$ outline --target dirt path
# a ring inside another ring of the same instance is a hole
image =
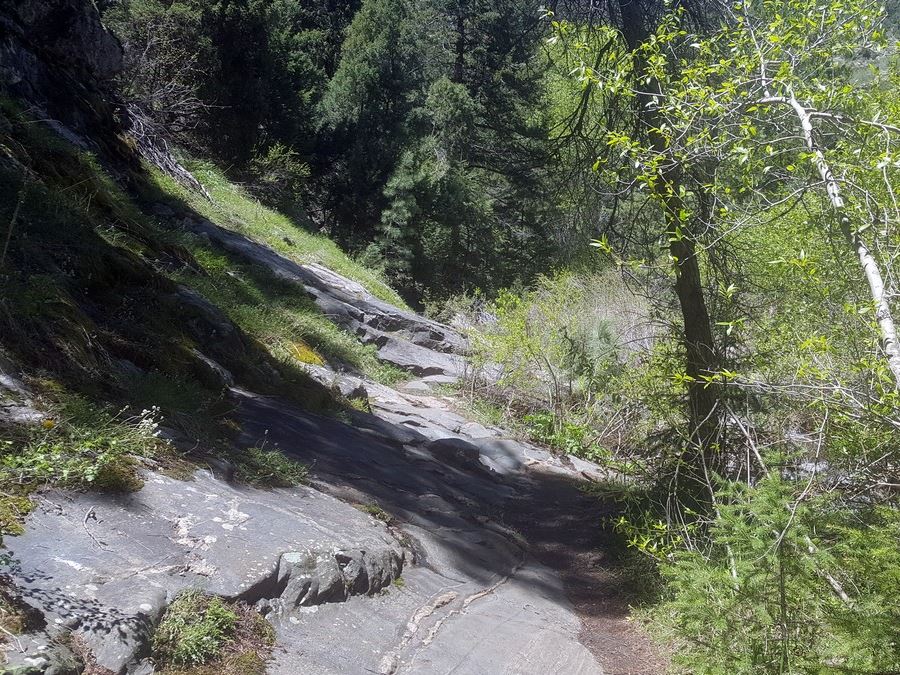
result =
[[[654,675],[666,672],[668,663],[661,649],[654,644],[642,627],[629,618],[631,604],[637,601],[636,579],[630,579],[618,558],[620,544],[602,524],[605,517],[611,515],[612,510],[581,490],[578,482],[570,477],[548,474],[533,483],[533,487],[521,498],[521,508],[512,508],[505,516],[508,523],[523,533],[537,559],[558,573],[564,583],[567,595],[581,621],[580,641],[593,653],[607,675]]]
[[[581,622],[578,638],[591,652],[607,674],[614,675],[649,675],[667,672],[667,657],[639,625],[630,619],[632,605],[639,600],[641,580],[633,578],[634,570],[626,568],[622,559],[621,543],[604,524],[605,517],[612,515],[615,509],[583,491],[587,480],[565,459],[537,453],[537,462],[529,458],[521,476],[510,475],[505,480],[516,492],[491,515],[522,534],[528,542],[530,554],[558,574],[564,585],[566,593]],[[473,432],[468,425],[446,418],[448,408],[465,419],[464,407],[453,394],[438,397],[422,396],[405,397],[418,408],[404,419],[406,423],[415,421],[419,429],[427,428],[428,423],[439,424],[464,436]],[[387,407],[396,415],[392,418],[404,423],[403,405],[393,398]],[[511,447],[528,454],[529,444],[511,441]],[[484,446],[484,439],[470,438],[477,445]]]

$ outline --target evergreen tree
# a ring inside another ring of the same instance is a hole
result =
[[[339,170],[345,190],[330,190],[342,200],[335,208],[338,236],[349,242],[371,241],[367,252],[371,261],[379,261],[412,300],[420,298],[427,287],[445,293],[527,279],[533,258],[546,252],[545,215],[535,199],[541,194],[548,133],[540,109],[542,103],[541,74],[534,60],[541,35],[536,8],[521,0],[492,3],[473,0],[441,0],[413,5],[402,0],[367,0],[351,26],[339,69],[322,104],[331,128],[342,135],[346,144]]]
[[[344,244],[352,243],[356,237],[371,232],[384,206],[382,191],[399,156],[405,139],[407,118],[422,87],[425,63],[418,23],[421,13],[410,0],[366,0],[350,25],[338,68],[328,87],[320,107],[323,125],[340,151],[329,177],[328,191],[330,198],[326,208],[332,215],[331,231]]]
[[[240,170],[246,168],[253,157],[280,143],[308,158],[316,152],[316,107],[334,70],[345,30],[358,6],[358,0],[316,0],[300,3],[290,0],[175,0],[114,0],[106,10],[104,19],[123,41],[126,53],[125,94],[149,113],[162,126],[190,145],[201,145]]]

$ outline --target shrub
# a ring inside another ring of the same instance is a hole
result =
[[[139,466],[136,457],[151,457],[161,453],[164,445],[156,436],[158,410],[154,409],[145,410],[137,415],[127,415],[124,411],[113,414],[78,397],[69,397],[61,406],[56,419],[50,418],[38,429],[25,432],[24,437],[0,443],[0,483],[37,486],[45,484],[96,489],[115,492],[138,490],[143,484],[137,472]]]
[[[653,624],[680,645],[676,662],[690,673],[800,673],[827,672],[886,673],[900,670],[900,617],[895,594],[900,580],[900,518],[896,510],[881,508],[846,508],[832,496],[808,497],[808,481],[792,481],[773,474],[754,486],[732,485],[719,493],[719,514],[711,528],[711,546],[700,549],[684,545],[660,567],[668,585],[667,601],[653,614]],[[849,597],[842,600],[835,588],[844,590]]]
[[[531,438],[563,453],[575,455],[596,461],[608,458],[609,453],[591,437],[591,429],[585,425],[559,419],[553,413],[541,412],[525,415],[524,420]]]
[[[473,361],[477,367],[493,363],[502,366],[502,383],[534,391],[550,386],[575,390],[597,388],[609,376],[619,371],[630,353],[652,344],[653,335],[649,328],[646,303],[628,290],[613,271],[602,273],[561,273],[551,277],[540,277],[532,289],[521,293],[501,291],[492,303],[471,303],[472,312],[477,312],[470,324],[473,337]],[[457,300],[453,305],[456,314],[463,310],[464,304]]]
[[[251,162],[250,167],[257,180],[255,187],[260,196],[277,203],[295,198],[310,175],[310,167],[301,160],[298,153],[285,145],[276,142],[264,151],[258,151]]]
[[[555,449],[599,461],[608,459],[608,451],[639,444],[649,424],[644,389],[638,391],[637,382],[658,388],[661,380],[643,375],[653,363],[652,350],[657,349],[662,337],[651,329],[646,300],[631,293],[614,270],[603,272],[566,272],[539,278],[532,290],[521,292],[502,291],[491,303],[477,297],[469,301],[454,299],[445,310],[467,326],[472,345],[471,392],[504,405],[503,418],[492,421],[523,428],[529,436]]]

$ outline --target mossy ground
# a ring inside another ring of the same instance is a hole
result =
[[[5,579],[0,578],[0,629],[0,643],[4,642],[6,637],[23,633],[35,629],[43,627],[44,623],[43,615],[25,602],[21,598]]]
[[[328,320],[305,293],[299,292],[296,285],[275,277],[266,270],[237,261],[203,237],[166,228],[165,221],[159,221],[159,235],[190,256],[194,264],[180,266],[169,274],[176,281],[192,288],[224,310],[230,319],[255,338],[287,368],[328,361],[353,368],[381,382],[392,383],[404,377],[403,371],[378,361],[374,346],[363,344]],[[327,237],[309,232],[303,225],[261,204],[239,186],[229,182],[214,166],[204,163],[188,162],[212,200],[186,189],[154,168],[146,166],[147,176],[141,187],[144,200],[171,204],[177,211],[197,214],[225,228],[247,235],[297,263],[319,263],[362,284],[375,296],[402,307],[406,304],[376,273],[349,258]]]
[[[294,285],[275,277],[262,269],[238,263],[200,237],[179,233],[176,240],[189,251],[200,267],[201,272],[186,267],[172,274],[172,278],[196,291],[216,304],[232,321],[257,340],[281,365],[282,369],[302,371],[306,364],[321,365],[327,361],[348,366],[384,383],[396,382],[405,376],[404,372],[378,360],[374,346],[363,344],[328,320],[308,297]]]

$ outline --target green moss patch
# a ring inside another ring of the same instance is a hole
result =
[[[221,599],[192,589],[181,593],[167,609],[155,633],[152,645],[153,658],[159,672],[170,675],[262,675],[265,671],[265,663],[274,642],[275,635],[271,625],[252,608],[242,603],[230,604]]]

